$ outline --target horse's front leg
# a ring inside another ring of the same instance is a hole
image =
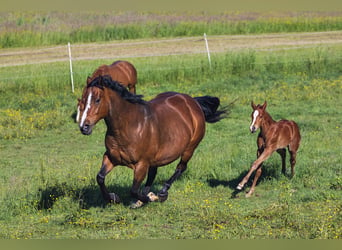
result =
[[[103,198],[107,201],[111,203],[120,203],[120,199],[119,196],[114,193],[109,193],[107,188],[105,185],[105,177],[114,167],[113,163],[110,160],[106,152],[103,157],[102,166],[100,170],[97,175],[97,182],[100,187],[101,193],[102,191]]]
[[[150,188],[149,186],[145,187],[145,188],[144,192],[140,192],[140,188],[141,184],[145,178],[148,170],[148,165],[143,163],[138,163],[134,168],[134,175],[133,184],[131,188],[131,196],[136,199],[138,200],[130,206],[132,207],[130,208],[138,208],[142,206],[150,201],[150,199],[146,193]],[[152,172],[152,176],[149,176],[149,183],[147,184],[151,185],[151,179],[153,182],[156,173]]]
[[[245,184],[246,184],[250,177],[253,172],[258,169],[263,162],[269,158],[274,151],[272,148],[266,148],[260,156],[253,162],[252,166],[249,171],[236,188],[239,190],[242,190]],[[261,169],[260,169],[255,176],[252,186],[250,190],[247,194],[246,196],[248,197],[251,196],[254,191],[255,186],[258,179],[261,173]]]
[[[155,179],[157,172],[157,167],[150,167],[148,171],[148,175],[147,180],[145,186],[143,190],[143,194],[148,196],[150,201],[156,201],[160,198],[152,192],[151,191],[150,193],[151,187]]]

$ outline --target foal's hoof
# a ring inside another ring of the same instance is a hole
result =
[[[109,203],[113,203],[117,204],[121,202],[121,201],[118,195],[114,193],[109,193]]]
[[[166,201],[168,197],[168,193],[167,192],[165,193],[159,193],[158,196],[160,202],[162,202]]]
[[[248,198],[252,197],[252,194],[251,193],[247,193],[246,192],[245,197]]]
[[[242,190],[244,186],[245,185],[239,184],[238,185],[236,188],[238,190]]]

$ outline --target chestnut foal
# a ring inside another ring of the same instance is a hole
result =
[[[294,175],[294,169],[296,161],[296,154],[299,147],[301,138],[298,125],[293,121],[286,120],[274,121],[270,115],[266,111],[267,102],[265,101],[263,105],[255,105],[252,100],[251,104],[253,111],[251,115],[252,121],[250,126],[250,130],[252,133],[256,132],[259,127],[260,131],[257,140],[257,144],[258,148],[257,153],[257,158],[253,163],[249,171],[239,184],[238,183],[237,189],[241,191],[255,169],[256,173],[251,187],[249,191],[246,195],[246,197],[250,197],[254,191],[257,181],[261,174],[262,170],[262,163],[270,157],[274,151],[277,151],[280,155],[282,159],[282,173],[285,174],[286,168],[285,157],[286,159],[286,146],[290,154],[291,174],[292,178]]]

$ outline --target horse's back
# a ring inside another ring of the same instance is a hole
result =
[[[115,61],[113,64],[109,65],[102,65],[97,68],[93,73],[91,77],[88,78],[87,83],[89,83],[97,77],[99,76],[103,76],[107,75],[111,76],[112,80],[116,81],[124,85],[125,86],[135,85],[137,81],[137,72],[134,66],[130,63],[126,61]]]
[[[158,116],[159,123],[164,123],[160,126],[171,127],[171,129],[173,125],[177,126],[178,128],[185,127],[191,130],[191,133],[204,133],[205,127],[205,120],[203,112],[200,107],[198,103],[193,98],[188,95],[175,92],[165,92],[158,95],[148,103],[152,109],[154,113]]]
[[[268,134],[266,138],[268,139],[269,143],[277,143],[278,147],[278,148],[282,148],[286,147],[291,144],[298,145],[299,145],[301,137],[300,134],[299,128],[296,122],[295,122],[291,120],[281,120],[277,122],[269,129],[269,130]]]
[[[137,80],[137,72],[134,66],[130,63],[126,61],[116,61],[108,67],[109,74],[113,80],[126,84],[136,84]]]
[[[165,92],[160,94],[159,94],[153,99],[149,102],[151,105],[157,109],[162,110],[173,110],[180,114],[184,112],[191,112],[193,116],[194,115],[199,115],[202,119],[203,115],[203,112],[198,104],[195,99],[186,94],[179,93],[175,92]]]

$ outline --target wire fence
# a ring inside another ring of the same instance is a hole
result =
[[[191,37],[153,40],[116,42],[106,43],[80,44],[70,45],[72,58],[68,52],[68,46],[57,46],[41,48],[9,49],[0,50],[0,81],[6,81],[39,77],[39,73],[26,73],[22,71],[18,74],[7,74],[7,68],[34,65],[42,65],[60,62],[63,66],[57,76],[71,76],[85,73],[79,66],[73,73],[71,66],[69,69],[69,61],[75,63],[82,61],[105,60],[113,60],[135,58],[145,58],[187,55],[198,55],[203,54],[203,58],[208,57],[209,61],[209,65],[215,59],[209,56],[211,55],[226,53],[232,53],[244,50],[248,50],[268,52],[271,54],[277,51],[308,49],[318,47],[332,47],[342,45],[342,32],[328,32],[261,35],[248,35],[203,37]],[[329,59],[338,61],[342,59],[341,53],[335,53],[333,58]],[[159,65],[153,70],[167,70],[171,66]],[[256,64],[276,64],[281,62],[275,60],[270,62],[253,62]],[[56,76],[56,73],[51,74],[45,71],[40,75],[43,77]],[[295,58],[293,62],[301,63],[301,58]],[[200,66],[194,65],[189,65],[188,68],[195,68]],[[314,60],[325,60],[318,57]],[[139,70],[143,72],[144,68]]]

